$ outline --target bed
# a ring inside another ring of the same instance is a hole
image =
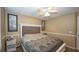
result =
[[[20,27],[21,31],[20,32],[21,37],[20,35],[21,39],[21,45],[22,47],[25,52],[61,52],[65,51],[65,46],[66,44],[59,38],[58,38],[51,36],[47,33],[42,33],[41,30],[41,26],[39,25],[33,25],[21,24]]]

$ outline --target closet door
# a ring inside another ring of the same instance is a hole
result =
[[[76,45],[78,46],[76,46],[78,50],[79,48],[79,16],[77,16],[77,36]]]

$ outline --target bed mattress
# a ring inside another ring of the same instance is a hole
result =
[[[52,37],[48,35],[26,35],[22,40],[23,46],[24,44],[25,50],[26,48],[28,52],[54,52],[64,43],[61,39],[54,37]]]

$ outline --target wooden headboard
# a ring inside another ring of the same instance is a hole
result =
[[[21,39],[23,35],[24,36],[26,34],[33,34],[40,33],[41,29],[41,25],[37,25],[25,24],[20,24],[20,31]]]

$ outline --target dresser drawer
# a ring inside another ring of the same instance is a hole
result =
[[[7,40],[6,43],[6,51],[8,52],[12,52],[16,51],[16,39],[11,39],[13,40]]]
[[[5,43],[8,45],[16,44],[16,40],[14,39],[12,40],[10,40]]]

